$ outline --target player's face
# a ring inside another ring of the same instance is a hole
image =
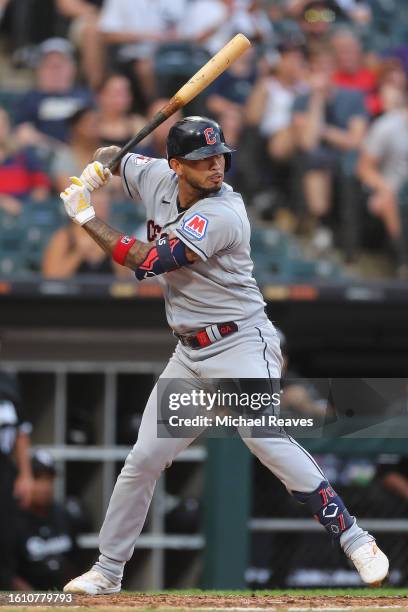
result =
[[[187,182],[192,187],[204,193],[215,193],[220,190],[223,182],[225,169],[225,158],[223,153],[200,160],[180,160],[181,164],[181,174],[178,176]]]

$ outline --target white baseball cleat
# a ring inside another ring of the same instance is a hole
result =
[[[378,547],[374,541],[361,546],[352,553],[350,557],[351,560],[354,564],[363,582],[370,586],[380,586],[382,582],[387,576],[389,568],[389,562],[387,557]]]
[[[73,579],[64,586],[63,591],[67,593],[72,593],[94,595],[99,595],[115,593],[119,592],[121,589],[121,585],[110,580],[100,573],[93,569]]]

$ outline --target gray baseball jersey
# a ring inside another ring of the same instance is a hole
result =
[[[253,264],[250,255],[250,227],[242,197],[224,182],[219,192],[200,200],[188,209],[180,209],[178,205],[178,180],[174,172],[170,169],[166,160],[149,158],[135,154],[129,154],[122,160],[121,171],[125,191],[134,199],[141,198],[147,212],[147,237],[149,241],[171,232],[200,257],[200,261],[158,277],[164,292],[167,320],[176,333],[189,333],[213,324],[232,320],[247,325],[264,322],[266,318],[264,310],[265,304],[252,274]]]

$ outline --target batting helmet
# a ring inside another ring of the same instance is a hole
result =
[[[170,129],[167,140],[167,157],[169,162],[171,158],[176,157],[191,160],[198,160],[220,154],[224,154],[225,158],[225,170],[228,171],[231,164],[231,153],[235,150],[225,143],[224,135],[220,126],[216,121],[205,117],[197,116],[189,116],[175,123]]]

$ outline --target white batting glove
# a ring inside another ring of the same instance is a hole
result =
[[[63,192],[59,194],[64,203],[64,206],[67,213],[71,220],[80,225],[83,225],[95,217],[95,211],[91,203],[91,199],[89,191],[77,177],[71,177],[73,183]]]
[[[80,177],[81,181],[87,189],[91,192],[107,184],[111,178],[112,174],[109,168],[105,168],[99,161],[95,161],[87,165]]]

